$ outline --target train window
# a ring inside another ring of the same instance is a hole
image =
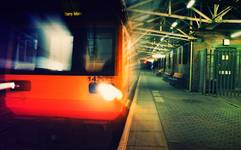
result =
[[[72,63],[71,65],[72,59],[73,45],[73,41],[74,37],[71,34],[66,28],[66,27],[61,24],[56,22],[57,23],[53,23],[43,26],[42,41],[41,45],[42,49],[39,54],[37,62],[38,65],[37,68],[40,68],[55,71],[70,71],[71,69]]]
[[[2,69],[7,69],[11,68],[11,59],[10,59],[7,57],[8,55],[9,48],[8,47],[9,41],[8,43],[8,38],[5,37],[9,37],[9,29],[1,23],[0,26],[0,34],[1,32],[0,37],[0,74],[2,71]]]
[[[63,25],[56,22],[52,22],[50,23],[46,23],[35,33],[35,37],[27,33],[16,33],[17,35],[16,43],[15,48],[13,55],[13,70],[38,72],[45,71],[71,71],[71,66],[73,46],[73,36],[66,29]]]
[[[13,63],[13,68],[17,70],[34,70],[35,68],[35,61],[37,46],[36,48],[37,40],[32,37],[31,36],[24,33],[19,33],[17,37],[15,51],[15,57]]]
[[[95,72],[96,73],[100,72],[105,74],[106,73],[113,73],[114,71],[114,33],[112,30],[95,28],[93,29],[88,30],[87,35],[86,55],[85,56],[85,69],[86,71],[91,73]]]
[[[85,27],[81,26],[77,29],[70,29],[62,22],[57,19],[53,19],[50,21],[42,21],[37,23],[34,28],[24,29],[19,29],[8,31],[13,34],[13,38],[9,38],[9,43],[11,43],[11,51],[3,56],[0,57],[0,61],[8,62],[0,66],[0,70],[9,70],[9,73],[20,74],[47,74],[80,75],[90,75],[94,74],[99,75],[114,75],[115,67],[116,32],[115,26],[105,26]],[[0,42],[0,52],[2,47]],[[9,45],[5,44],[6,48]]]

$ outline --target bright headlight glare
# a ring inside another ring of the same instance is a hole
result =
[[[117,88],[114,86],[110,84],[105,83],[101,83],[97,85],[97,92],[107,101],[111,101],[115,99],[121,100],[123,96],[121,91]]]
[[[9,82],[7,83],[0,83],[0,90],[13,89],[15,88],[15,83],[13,82]]]

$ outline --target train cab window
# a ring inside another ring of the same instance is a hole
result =
[[[63,71],[71,71],[71,66],[73,46],[73,37],[62,24],[60,24],[57,22],[53,22],[49,23],[46,23],[39,28],[35,33],[27,34],[29,33],[16,33],[17,37],[12,59],[13,65],[11,69],[15,71],[30,71],[33,73],[52,71],[58,72]],[[32,34],[36,37],[30,35]]]
[[[116,39],[116,28],[112,26],[104,27],[85,27],[81,26],[76,29],[70,28],[64,22],[54,18],[52,21],[44,21],[38,22],[34,28],[26,29],[18,29],[11,31],[14,34],[13,39],[9,39],[12,43],[12,49],[9,53],[4,55],[4,57],[0,57],[0,61],[9,62],[8,64],[0,65],[0,70],[9,70],[8,73],[19,74],[31,74],[76,75],[114,75],[115,71],[115,61]]]
[[[35,61],[37,49],[37,39],[36,39],[33,37],[24,33],[19,33],[17,36],[15,50],[15,54],[13,64],[13,69],[18,70],[34,70],[35,68]]]
[[[114,61],[115,39],[114,32],[113,30],[96,28],[93,28],[87,31],[87,37],[86,51],[85,58],[85,70],[90,73],[112,74],[114,73]]]
[[[73,42],[74,38],[68,30],[67,27],[62,24],[58,22],[52,22],[42,27],[42,32],[43,30],[41,37],[42,37],[41,42],[41,46],[38,47],[41,49],[38,57],[37,64],[38,64],[37,68],[40,68],[55,71],[71,71],[72,62]]]

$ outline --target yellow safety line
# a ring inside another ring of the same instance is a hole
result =
[[[127,145],[129,136],[129,134],[132,122],[135,108],[136,106],[137,96],[139,89],[139,83],[141,79],[141,75],[138,80],[137,85],[134,96],[133,101],[131,105],[130,109],[125,125],[124,130],[122,134],[121,139],[118,146],[118,150],[126,150]]]

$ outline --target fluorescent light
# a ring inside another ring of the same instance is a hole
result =
[[[231,38],[236,38],[241,36],[241,31],[237,31],[239,32],[234,32],[236,33],[231,34]]]
[[[147,61],[153,63],[154,61],[154,59],[150,58],[148,59],[147,60]]]
[[[177,23],[176,21],[172,23],[171,27],[172,29],[176,27],[178,25],[178,21]]]
[[[195,0],[190,0],[187,5],[187,6],[185,7],[190,8],[195,4]]]
[[[161,58],[165,58],[165,55],[159,53],[157,54],[153,54],[152,57],[156,59]]]
[[[229,45],[230,45],[230,40],[228,39],[224,39],[223,41],[223,45],[226,45],[224,46]]]

